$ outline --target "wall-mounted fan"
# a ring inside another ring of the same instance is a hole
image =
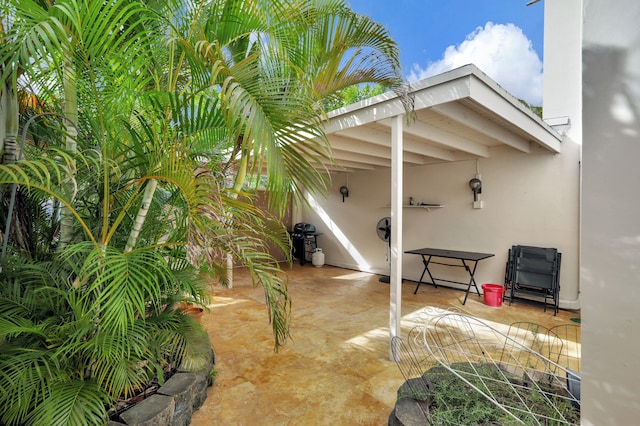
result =
[[[387,259],[389,262],[389,254],[391,243],[391,217],[384,217],[377,222],[376,228],[376,232],[379,238],[384,241],[388,243],[388,248]],[[390,283],[390,276],[384,276],[379,279],[380,282]]]

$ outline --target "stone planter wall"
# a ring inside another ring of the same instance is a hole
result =
[[[120,415],[121,419],[129,426],[182,426],[190,424],[193,412],[200,408],[206,399],[207,389],[213,382],[210,373],[214,366],[215,360],[214,351],[210,351],[209,362],[196,372],[179,371],[166,381],[164,385],[158,389],[157,393],[145,399]],[[122,426],[124,423],[109,421],[106,426]]]
[[[393,410],[388,419],[388,426],[421,426],[430,424],[429,420],[427,415],[431,401],[431,397],[427,394],[422,397],[417,396],[413,389],[421,389],[425,386],[422,378],[413,378],[408,380],[398,389],[398,398]],[[413,395],[410,397],[405,395]]]

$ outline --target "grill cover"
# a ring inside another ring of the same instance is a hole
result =
[[[294,225],[294,227],[293,232],[298,233],[315,233],[316,229],[314,225],[312,224],[302,222]]]

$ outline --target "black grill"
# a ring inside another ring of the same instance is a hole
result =
[[[317,238],[318,234],[314,225],[306,223],[298,223],[294,225],[294,229],[290,234],[292,241],[292,255],[300,261],[300,265],[304,265],[306,261],[308,261],[307,257],[310,255],[317,246]]]

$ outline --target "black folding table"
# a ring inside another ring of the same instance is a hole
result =
[[[467,285],[467,289],[463,303],[465,305],[471,286],[474,286],[479,296],[480,294],[479,290],[474,278],[476,268],[479,261],[494,256],[494,254],[430,248],[423,248],[419,249],[407,251],[404,253],[420,255],[424,265],[424,269],[414,292],[416,294],[421,284],[431,284],[437,288],[436,281],[446,282]],[[470,278],[468,283],[434,277],[429,269],[429,264],[436,264],[454,267],[464,267],[469,274]],[[435,258],[455,259],[461,261],[461,265],[449,263],[443,263],[431,260]],[[422,280],[426,272],[429,276],[432,283],[423,283]]]

